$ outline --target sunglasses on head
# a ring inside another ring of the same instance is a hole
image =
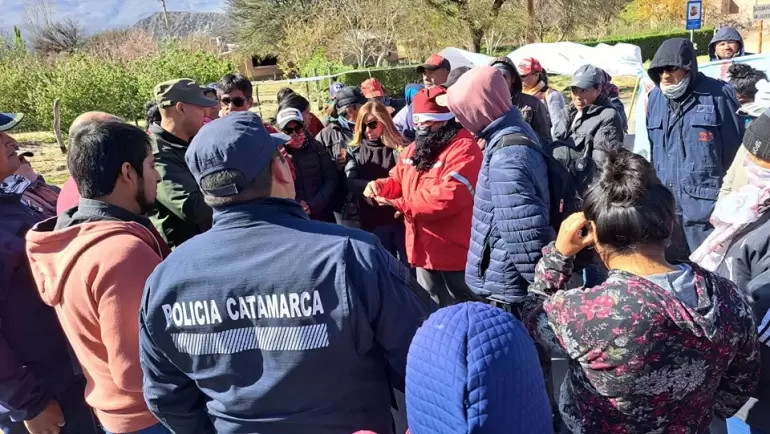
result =
[[[283,133],[288,134],[286,135],[298,134],[303,132],[304,128],[302,125],[296,125],[296,126],[292,128],[293,127],[288,126],[282,129]]]
[[[238,97],[234,98],[224,97],[221,100],[222,104],[227,105],[233,104],[236,107],[242,107],[246,102],[247,101],[243,98]]]
[[[364,124],[365,129],[373,130],[377,129],[379,124],[378,121],[373,121]]]

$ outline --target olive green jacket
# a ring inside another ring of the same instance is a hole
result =
[[[170,247],[174,248],[190,238],[211,228],[212,220],[212,209],[205,204],[203,195],[185,161],[185,153],[189,144],[185,141],[164,130],[158,124],[150,125],[150,131],[154,140],[153,151],[155,158],[155,166],[161,177],[161,181],[158,186],[156,203],[157,208],[150,217],[153,223]]]

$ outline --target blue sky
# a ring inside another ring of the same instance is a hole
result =
[[[108,29],[131,26],[137,21],[163,9],[159,0],[47,0],[49,4],[54,4],[58,16],[75,18],[90,32]],[[36,4],[39,0],[0,0],[0,31],[9,32],[16,25],[24,25],[24,6],[28,4]],[[168,11],[221,12],[225,5],[225,0],[167,0]]]

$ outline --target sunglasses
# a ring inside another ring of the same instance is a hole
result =
[[[304,128],[303,126],[299,125],[298,125],[293,128],[292,128],[288,126],[283,129],[284,134],[290,135],[295,134],[299,134],[303,132]]]
[[[232,104],[236,107],[243,107],[246,102],[247,101],[243,98],[238,97],[234,98],[223,97],[220,102],[225,105],[229,105]]]
[[[681,70],[679,69],[682,69],[676,66],[665,66],[663,69],[663,71],[671,73]]]
[[[379,124],[378,121],[373,121],[364,124],[365,129],[373,130],[377,129]]]

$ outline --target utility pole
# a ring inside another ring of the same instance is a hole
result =
[[[167,33],[168,37],[171,37],[171,30],[168,19],[168,13],[167,9],[166,0],[159,0],[162,4],[164,21],[167,29]]]

